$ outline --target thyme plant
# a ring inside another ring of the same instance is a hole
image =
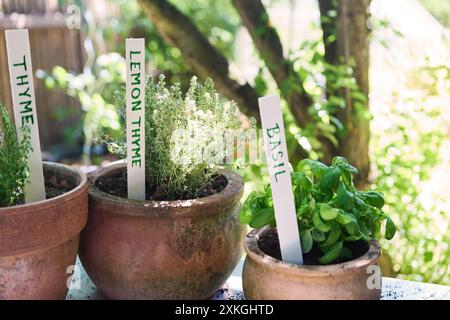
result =
[[[28,162],[28,154],[31,149],[28,130],[24,130],[23,140],[18,140],[15,127],[4,106],[0,104],[0,207],[4,207],[16,205],[24,201],[24,187],[29,175],[27,160]]]
[[[225,102],[216,91],[212,80],[208,79],[203,83],[198,83],[196,76],[191,79],[189,90],[183,95],[179,82],[168,87],[162,74],[159,79],[147,78],[145,89],[145,113],[146,129],[145,136],[146,180],[147,186],[155,190],[155,194],[162,195],[168,200],[189,199],[198,197],[200,193],[211,181],[217,168],[226,156],[224,145],[225,133],[229,130],[240,128],[238,110],[234,102]],[[114,153],[125,156],[127,147],[122,143],[109,143],[110,150]],[[124,93],[118,93],[117,97],[121,106],[125,106]]]

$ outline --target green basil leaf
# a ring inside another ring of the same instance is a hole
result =
[[[333,166],[345,164],[348,164],[348,160],[345,158],[341,156],[335,156],[332,160],[332,164]]]
[[[310,202],[309,200],[309,206],[311,210],[314,210],[316,206],[316,203],[314,198],[311,198]]]
[[[312,182],[311,179],[302,172],[293,172],[292,175],[292,183],[297,186],[300,186],[305,193],[307,193],[311,190],[312,186]]]
[[[291,175],[292,184],[296,186],[300,186],[300,176],[304,173],[296,172],[292,172]]]
[[[374,221],[372,227],[372,228],[373,237],[376,239],[380,238],[381,228],[381,222],[379,221]]]
[[[357,174],[358,173],[358,169],[350,165],[348,165],[342,168],[342,169],[353,174]]]
[[[310,212],[310,207],[307,203],[306,205],[303,205],[298,208],[296,214],[299,219],[301,217],[307,215],[308,212]]]
[[[349,223],[344,225],[344,227],[347,232],[350,236],[354,236],[358,235],[359,237],[359,232],[360,232],[358,223],[354,221],[353,221]]]
[[[340,224],[345,225],[346,225],[352,222],[355,222],[356,220],[353,215],[343,210],[340,210],[338,215],[336,219]]]
[[[319,202],[326,203],[327,203],[331,201],[333,197],[334,193],[333,194],[333,190],[327,190],[329,191],[324,191],[322,194],[321,201]]]
[[[356,241],[361,239],[361,236],[359,235],[354,235],[350,236],[347,236],[343,239],[346,241]]]
[[[368,203],[373,206],[378,208],[382,208],[383,207],[385,202],[383,197],[379,192],[373,191],[363,192],[363,196],[367,203]]]
[[[332,165],[340,167],[343,170],[352,173],[358,173],[358,171],[356,168],[349,164],[346,158],[339,156],[335,156],[332,161]]]
[[[306,197],[306,194],[305,194],[300,186],[293,186],[294,198],[296,206],[296,207],[299,206]]]
[[[353,254],[352,253],[349,249],[344,246],[343,246],[342,250],[340,254],[340,257],[344,259],[351,259],[353,258]]]
[[[311,233],[313,240],[317,242],[321,242],[325,240],[326,238],[326,237],[325,233],[320,231],[316,229],[313,229]]]
[[[270,195],[266,195],[262,200],[262,207],[273,207],[273,203],[272,196],[270,193]]]
[[[319,262],[322,264],[326,264],[330,263],[338,258],[342,250],[343,246],[343,242],[341,241],[340,241],[336,243],[331,247],[329,249],[320,259],[319,257]]]
[[[340,177],[341,173],[341,171],[339,167],[328,167],[325,171],[319,185],[321,190],[323,191],[327,191],[331,190],[336,187]]]
[[[277,227],[275,217],[274,215],[273,217],[270,221],[268,225],[272,228],[276,228]]]
[[[302,253],[306,254],[307,253],[312,249],[313,244],[313,240],[311,234],[312,233],[308,230],[307,230],[301,233],[301,243]]]
[[[302,173],[301,177],[300,178],[300,184],[303,189],[304,190],[308,192],[312,189],[312,182],[310,178],[304,174]]]
[[[305,159],[301,161],[300,161],[297,166],[297,171],[299,172],[303,171],[304,167],[306,166],[310,168],[314,176],[319,179],[322,177],[324,172],[328,167],[324,164],[318,161],[313,160],[309,159]]]
[[[366,214],[366,213],[359,211],[355,206],[350,212],[354,217],[358,222],[362,216],[363,218]]]
[[[253,218],[251,212],[248,210],[241,210],[239,216],[239,222],[242,224],[250,224],[250,223]]]
[[[342,174],[342,179],[345,185],[349,188],[353,187],[352,186],[352,177],[351,173],[347,171],[343,171]]]
[[[256,211],[256,212],[251,222],[250,221],[250,226],[253,228],[260,228],[264,226],[269,225],[274,217],[274,209],[272,208],[266,208]]]
[[[313,216],[313,221],[314,225],[318,230],[323,232],[327,232],[331,230],[331,226],[328,225],[324,223],[320,217],[319,213],[318,211],[314,211]]]
[[[394,236],[396,232],[396,227],[394,223],[391,219],[390,217],[386,217],[386,224],[385,235],[386,239],[391,240]]]
[[[320,245],[325,246],[330,246],[336,243],[339,239],[341,235],[341,229],[338,227],[334,227],[328,234],[328,236],[325,242]]]
[[[358,208],[363,212],[367,210],[367,209],[371,207],[365,203],[367,202],[363,201],[365,200],[360,198],[363,197],[360,192],[359,195],[360,196],[355,197],[355,203]]]
[[[331,220],[335,219],[338,215],[339,213],[339,209],[335,208],[333,208],[327,204],[322,204],[320,207],[320,214],[321,218],[328,221]]]
[[[346,189],[345,185],[341,182],[339,185],[337,192],[337,202],[339,206],[340,207],[346,211],[350,211],[354,206],[354,195]]]
[[[369,232],[364,221],[360,220],[358,221],[360,232],[360,234],[363,240],[368,241],[372,240],[371,239],[369,233]]]

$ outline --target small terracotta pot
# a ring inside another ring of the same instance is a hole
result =
[[[50,199],[29,204],[4,208],[0,208],[0,299],[64,299],[68,290],[67,282],[73,271],[70,267],[75,264],[79,239],[79,233],[85,225],[87,220],[88,182],[85,174],[69,166],[53,163],[43,163],[45,181],[55,186],[72,187],[71,191]]]
[[[99,177],[118,174],[127,168],[123,163],[98,170],[89,177],[91,184],[89,192],[89,214],[88,223],[81,236],[80,251],[80,258],[85,269],[92,280],[105,296],[112,299],[204,299],[213,295],[223,284],[236,266],[242,255],[242,242],[245,234],[244,228],[239,224],[238,213],[243,192],[243,182],[241,176],[228,171],[221,172],[228,179],[228,184],[224,190],[211,196],[192,200],[139,202],[111,195],[100,190],[95,185]]]
[[[244,246],[247,256],[245,260],[243,272],[243,290],[247,299],[262,300],[313,300],[317,299],[332,300],[336,299],[343,300],[353,299],[358,300],[379,299],[381,292],[381,274],[377,268],[372,266],[376,266],[381,252],[380,247],[376,241],[370,242],[367,253],[356,259],[343,263],[328,265],[297,265],[283,262],[263,253],[258,246],[258,239],[263,236],[270,229],[252,230],[245,239]],[[379,282],[373,281],[369,278],[378,275]]]

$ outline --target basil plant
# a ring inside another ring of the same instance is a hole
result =
[[[348,247],[349,242],[360,241],[368,241],[381,238],[381,226],[385,221],[384,237],[389,240],[395,235],[396,227],[392,220],[383,212],[384,198],[379,192],[357,190],[352,179],[357,170],[344,157],[334,157],[332,165],[328,166],[319,161],[307,159],[300,161],[296,171],[292,173],[292,180],[296,211],[303,254],[306,254],[312,250],[314,245],[322,252],[318,262],[322,264],[329,264],[339,259],[352,259],[352,254]],[[246,200],[240,213],[240,222],[254,228],[261,228],[267,226],[276,227],[271,188],[269,184],[264,187],[264,192],[252,192]]]

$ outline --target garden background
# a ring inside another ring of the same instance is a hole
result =
[[[124,39],[128,37],[146,37],[148,72],[153,75],[165,74],[169,82],[188,84],[193,73],[201,78],[212,77],[222,95],[237,102],[242,113],[243,127],[248,126],[248,117],[258,118],[257,97],[270,93],[279,93],[282,98],[291,163],[305,157],[328,161],[335,155],[344,155],[359,169],[358,184],[366,188],[376,188],[384,193],[386,201],[385,211],[396,221],[399,231],[392,241],[383,243],[382,267],[384,275],[449,285],[450,159],[450,2],[437,0],[250,0],[84,0],[38,0],[34,1],[0,0],[0,29],[26,27],[30,29],[30,39],[36,78],[38,108],[42,148],[46,159],[91,168],[115,160],[98,140],[99,134],[120,135],[124,124],[113,94],[122,87],[124,80]],[[246,193],[261,187],[268,178],[263,164],[239,168],[246,181]],[[4,39],[0,34],[0,100],[11,106]]]

